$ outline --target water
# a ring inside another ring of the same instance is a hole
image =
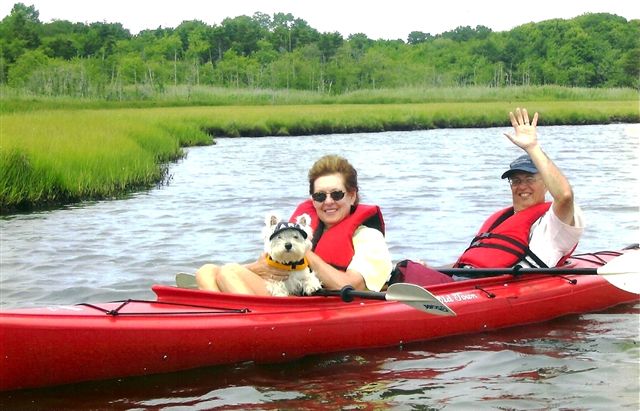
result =
[[[192,271],[205,262],[250,261],[261,251],[260,232],[266,212],[274,210],[285,216],[309,193],[305,174],[315,159],[330,152],[345,156],[357,167],[363,201],[380,204],[387,222],[387,237],[394,260],[417,257],[436,265],[453,262],[487,215],[510,203],[510,189],[499,176],[520,152],[502,134],[507,129],[489,128],[296,137],[219,139],[216,146],[189,148],[187,158],[171,166],[171,184],[123,199],[80,204],[51,211],[15,215],[1,218],[0,308],[154,297],[149,288],[152,283],[172,284],[175,272]],[[392,348],[314,357],[291,363],[268,366],[243,364],[158,376],[75,385],[71,387],[0,395],[0,409],[203,409],[219,407],[230,409],[484,409],[638,409],[639,304],[631,304],[600,313],[569,317],[538,325]],[[577,252],[617,249],[640,240],[638,179],[640,167],[638,125],[539,127],[542,146],[570,179],[578,202],[585,212],[588,226]]]

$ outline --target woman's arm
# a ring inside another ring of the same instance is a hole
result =
[[[342,271],[337,269],[325,262],[322,258],[312,251],[307,251],[306,256],[312,269],[315,274],[321,281],[324,288],[333,289],[340,289],[346,285],[350,285],[359,290],[366,290],[363,276],[359,273],[352,270]]]
[[[323,261],[321,257],[311,251],[307,252],[307,258],[312,269],[321,280],[325,288],[334,289],[340,289],[346,285],[350,285],[359,290],[366,290],[379,291],[384,285],[388,281],[392,267],[391,257],[384,237],[380,231],[368,227],[361,226],[353,235],[354,255],[346,271],[339,270]]]

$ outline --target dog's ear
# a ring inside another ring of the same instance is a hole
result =
[[[266,227],[271,229],[276,226],[280,219],[277,213],[273,212],[271,212],[266,214],[265,221],[265,225]]]
[[[262,230],[262,237],[264,244],[264,251],[269,253],[270,247],[270,241],[269,239],[279,221],[279,216],[274,212],[270,212],[265,215],[265,221],[264,219],[265,224]]]
[[[302,227],[310,226],[311,220],[310,216],[308,214],[304,213],[296,218],[296,223]]]
[[[313,235],[313,230],[311,226],[311,217],[307,214],[306,213],[301,215],[296,218],[296,223],[306,232],[308,236],[308,240],[312,240],[311,239]]]

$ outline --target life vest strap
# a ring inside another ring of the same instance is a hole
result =
[[[504,235],[485,232],[475,237],[468,249],[479,247],[492,248],[501,250],[513,254],[521,260],[527,261],[530,265],[539,267],[540,268],[548,268],[548,266],[526,245],[514,239]],[[480,240],[492,238],[504,241],[520,249],[521,251],[499,244],[484,243]],[[526,260],[527,257],[533,260],[534,265],[529,261]]]
[[[271,256],[267,254],[266,261],[269,266],[283,270],[292,271],[297,271],[302,270],[309,267],[306,257],[299,261],[285,264],[273,260]]]

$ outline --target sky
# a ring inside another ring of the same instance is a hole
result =
[[[20,0],[27,6],[33,5],[39,13],[40,21],[46,23],[55,20],[68,20],[74,22],[91,23],[95,22],[120,23],[133,34],[145,29],[174,28],[186,20],[200,20],[209,25],[220,24],[224,18],[243,15],[252,16],[256,11],[271,15],[278,12],[291,13],[294,17],[303,19],[312,27],[321,32],[340,32],[345,38],[354,33],[364,33],[371,39],[406,40],[411,31],[420,31],[434,35],[463,26],[485,26],[495,31],[506,31],[523,24],[557,18],[568,19],[587,13],[605,12],[618,15],[628,19],[640,19],[640,3],[633,0],[540,0],[528,2],[509,0],[300,0],[181,0],[177,1],[147,0]],[[0,0],[0,17],[5,18],[18,1],[10,0]]]

